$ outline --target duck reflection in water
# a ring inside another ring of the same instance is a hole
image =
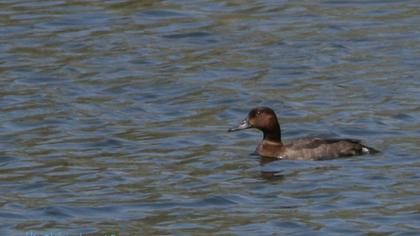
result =
[[[260,157],[261,175],[262,178],[267,180],[274,181],[283,180],[285,177],[284,173],[282,171],[274,170],[270,170],[270,168],[263,168],[269,166],[269,164],[275,161],[280,161],[276,158],[268,157]]]

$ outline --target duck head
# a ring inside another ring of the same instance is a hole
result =
[[[240,122],[239,126],[235,127],[229,129],[228,132],[232,132],[252,128],[256,128],[264,133],[264,138],[273,141],[281,141],[281,136],[280,127],[275,112],[271,108],[267,107],[256,107],[249,112],[247,117],[242,121]]]

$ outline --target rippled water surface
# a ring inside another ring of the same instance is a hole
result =
[[[171,235],[333,235],[354,234],[385,235],[420,235],[420,1],[244,1],[238,0],[218,1],[57,1],[1,0],[0,9],[0,235]],[[270,161],[251,155],[262,134],[251,130],[227,134],[227,129],[240,121],[251,108],[259,105],[269,106],[278,112],[285,140],[307,135],[358,138],[383,152],[377,155],[326,161]]]

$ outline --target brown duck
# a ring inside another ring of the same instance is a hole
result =
[[[281,137],[281,131],[275,112],[271,109],[267,107],[258,107],[251,110],[246,118],[241,122],[239,126],[228,130],[230,132],[251,128],[255,128],[263,132],[263,139],[258,145],[256,149],[256,153],[261,156],[281,159],[298,160],[321,160],[367,154],[377,153],[378,151],[370,147],[363,145],[360,140],[352,139],[332,139],[310,138],[302,138],[294,140],[287,144],[283,144]]]

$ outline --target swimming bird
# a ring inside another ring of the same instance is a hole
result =
[[[316,138],[302,138],[296,139],[289,143],[285,144],[282,142],[281,135],[281,131],[276,114],[270,107],[256,107],[250,111],[248,115],[237,127],[231,128],[227,131],[231,132],[253,128],[257,129],[263,132],[263,140],[257,145],[256,152],[260,156],[280,159],[297,160],[318,160],[333,159],[335,158],[377,153],[378,151],[361,143],[360,140],[347,138],[343,139],[335,138],[328,139]]]

